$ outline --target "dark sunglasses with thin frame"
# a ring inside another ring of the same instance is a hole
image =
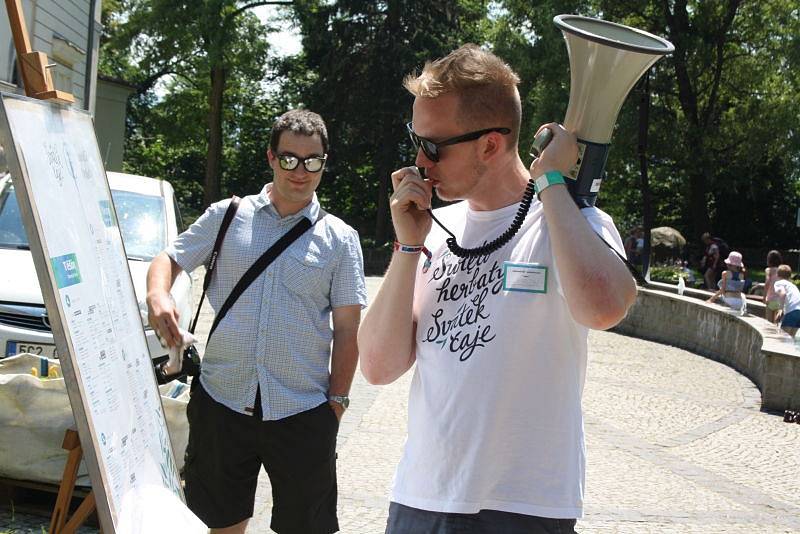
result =
[[[476,140],[488,133],[495,132],[505,135],[512,133],[510,129],[502,127],[489,128],[476,131],[453,137],[437,143],[423,137],[418,136],[413,129],[412,123],[410,122],[406,125],[411,140],[416,150],[421,149],[427,158],[434,162],[438,162],[440,158],[440,149],[443,147],[471,141]]]
[[[327,154],[321,156],[314,156],[302,159],[296,155],[291,153],[283,153],[276,155],[281,169],[289,171],[296,169],[301,162],[304,168],[307,172],[314,173],[321,171],[324,166],[327,159]]]

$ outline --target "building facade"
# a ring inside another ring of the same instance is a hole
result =
[[[134,89],[119,80],[98,80],[98,58],[101,29],[101,0],[20,0],[32,50],[47,54],[52,78],[56,89],[72,94],[75,98],[74,106],[88,111],[93,114],[98,142],[107,170],[122,170],[125,113],[127,97]],[[0,90],[21,94],[25,93],[17,66],[17,56],[6,8],[0,8]]]

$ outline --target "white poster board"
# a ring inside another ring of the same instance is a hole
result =
[[[8,94],[0,94],[0,138],[6,154],[52,328],[95,497],[103,532],[143,532],[144,525],[169,524],[181,532],[206,532],[201,522],[186,508],[176,466],[117,220],[90,114],[60,105]]]

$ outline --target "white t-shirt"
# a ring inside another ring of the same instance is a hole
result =
[[[450,253],[444,241],[447,235],[435,225],[426,242],[434,257],[426,271],[421,263],[417,275],[414,302],[416,329],[416,367],[410,391],[408,435],[404,454],[396,472],[392,500],[411,507],[442,512],[473,513],[488,509],[555,518],[578,518],[582,513],[585,466],[585,454],[581,402],[586,366],[588,329],[576,323],[570,315],[560,284],[541,203],[535,200],[519,233],[501,250],[480,259],[461,260]],[[496,238],[508,228],[519,206],[515,205],[489,212],[475,212],[463,202],[436,210],[436,217],[455,233],[460,245],[471,248]],[[596,208],[581,210],[594,229],[623,254],[622,241],[610,217]]]
[[[776,293],[781,288],[785,293],[784,310],[784,314],[787,314],[793,311],[800,309],[800,290],[792,281],[784,279],[777,279],[774,283],[774,289]]]

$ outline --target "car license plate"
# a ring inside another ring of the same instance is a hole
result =
[[[7,343],[5,356],[13,356],[19,354],[28,353],[36,355],[45,356],[49,358],[59,358],[54,344],[37,344],[15,341],[8,341]]]

